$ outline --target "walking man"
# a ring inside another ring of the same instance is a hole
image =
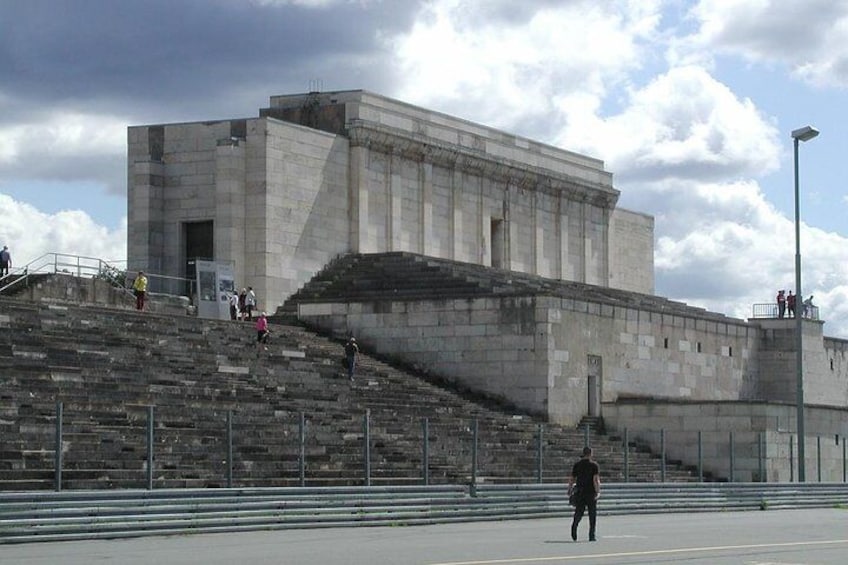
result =
[[[589,519],[589,541],[596,541],[596,520],[597,502],[600,492],[600,483],[599,466],[592,458],[593,450],[587,446],[583,448],[582,457],[573,467],[569,482],[568,493],[570,497],[576,488],[576,501],[571,530],[572,541],[577,541],[577,528],[586,510],[588,509]]]
[[[346,362],[346,366],[348,373],[348,377],[351,382],[353,382],[359,349],[354,337],[350,337],[344,348]]]
[[[0,252],[0,277],[2,277],[9,274],[9,270],[12,266],[11,256],[7,246],[3,246],[3,248]]]

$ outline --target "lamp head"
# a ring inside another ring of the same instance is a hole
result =
[[[804,142],[808,141],[818,136],[820,132],[814,127],[809,125],[792,131],[791,134],[792,138]]]

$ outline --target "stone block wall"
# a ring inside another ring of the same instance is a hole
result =
[[[591,393],[588,380],[590,356],[599,362],[598,399],[610,403],[621,397],[683,398],[705,400],[746,398],[757,332],[740,321],[723,323],[576,300],[547,297],[492,297],[479,299],[434,301],[318,304],[299,304],[298,317],[306,323],[343,335],[351,333],[381,354],[395,355],[478,391],[505,398],[528,411],[545,415],[552,422],[575,425],[585,413]]]
[[[698,431],[701,438],[701,455],[704,472],[728,479],[731,473],[731,431],[733,436],[732,470],[734,481],[760,481],[763,472],[769,482],[786,482],[797,479],[797,441],[796,406],[782,403],[746,402],[657,402],[620,400],[603,406],[607,429],[622,435],[626,428],[629,440],[647,443],[657,453],[661,448],[661,431],[663,429],[667,458],[694,464],[698,462]],[[828,482],[840,482],[844,480],[846,460],[845,440],[848,433],[845,408],[809,406],[805,409],[805,473],[807,482]]]
[[[274,311],[287,297],[337,255],[348,250],[349,219],[348,168],[348,146],[345,138],[289,123],[263,118],[259,119],[138,127],[129,129],[129,164],[132,180],[129,190],[128,263],[130,270],[143,269],[153,273],[184,276],[186,258],[184,229],[187,222],[213,221],[215,260],[233,262],[237,287],[254,286],[262,309]],[[161,134],[161,145],[154,145],[158,155],[152,155],[150,139]],[[232,136],[234,128],[241,137]]]

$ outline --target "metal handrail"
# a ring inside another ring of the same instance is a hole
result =
[[[774,319],[779,319],[779,311],[777,302],[765,303],[753,304],[752,311],[752,318],[761,319],[771,318]],[[804,305],[801,303],[796,306],[796,314],[801,315],[804,319],[815,320],[820,320],[819,313],[819,307],[813,306],[805,311]],[[788,308],[784,313],[783,319],[794,319],[789,314]]]
[[[108,281],[115,287],[130,293],[135,278],[127,275],[127,271],[99,258],[54,252],[49,252],[40,256],[21,267],[11,270],[9,274],[0,279],[0,293],[18,286],[28,284],[30,277],[35,275],[60,273],[81,277],[98,277]],[[195,281],[185,278],[146,272],[149,291],[154,293],[193,296]]]

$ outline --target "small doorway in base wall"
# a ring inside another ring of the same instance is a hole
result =
[[[588,355],[587,360],[587,414],[590,416],[601,416],[600,405],[602,385],[602,357],[594,355]]]

